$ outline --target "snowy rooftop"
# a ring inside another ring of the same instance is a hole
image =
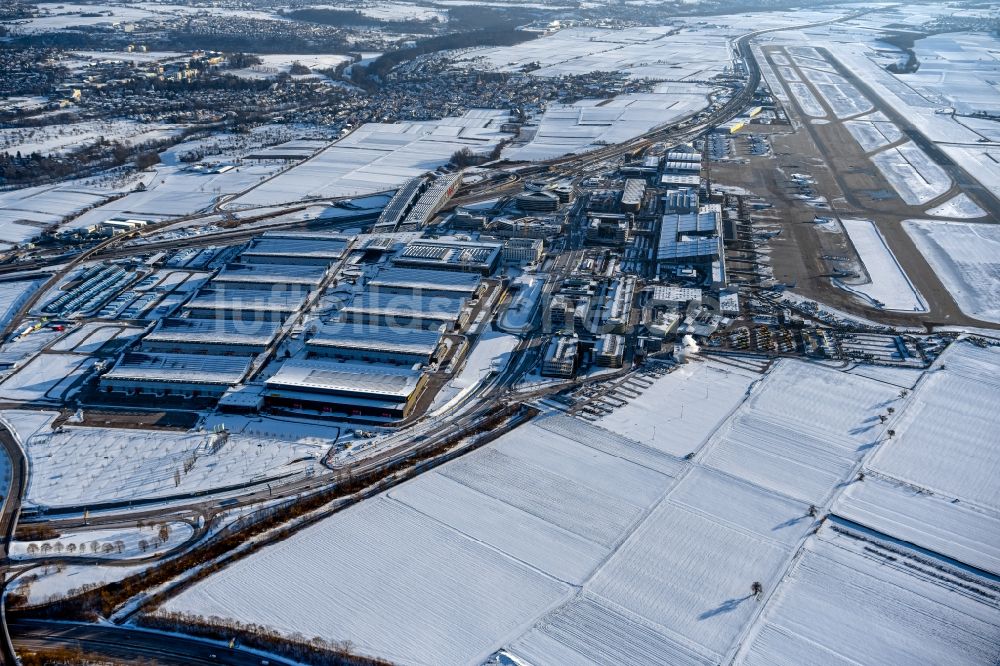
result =
[[[267,257],[304,257],[334,260],[341,258],[348,243],[348,239],[338,238],[332,238],[325,240],[314,238],[300,238],[270,237],[266,235],[254,241],[251,247],[243,252],[241,256],[252,257],[256,256]]]
[[[279,328],[278,322],[260,321],[252,321],[246,322],[238,320],[214,319],[170,318],[162,320],[158,327],[146,336],[143,340],[162,342],[198,342],[227,344],[266,344],[275,338]]]
[[[183,383],[196,383],[222,385],[234,384],[240,381],[249,369],[252,359],[238,356],[218,356],[198,354],[182,354],[127,352],[112,369],[101,378],[111,380],[142,380]]]
[[[410,369],[363,363],[347,363],[310,360],[290,360],[282,363],[278,371],[266,381],[267,390],[280,389],[303,390],[315,392],[366,394],[404,399],[415,391],[421,373]]]
[[[378,274],[368,282],[369,288],[406,288],[418,291],[423,290],[452,291],[463,294],[471,294],[478,288],[482,279],[478,273],[468,273],[453,271],[443,271],[427,269],[414,269],[395,267],[381,269]]]
[[[455,319],[464,307],[465,299],[442,296],[426,296],[367,292],[356,297],[350,306],[343,308],[341,312],[360,312],[390,315],[418,315],[422,317],[435,317],[450,320]]]
[[[328,349],[338,349],[366,350],[431,355],[437,347],[441,338],[441,333],[401,327],[377,326],[331,325],[331,330],[319,333],[307,342],[307,346]]]
[[[212,280],[212,284],[219,286],[227,282],[238,283],[283,284],[298,284],[310,286],[319,285],[325,273],[325,267],[306,265],[262,264],[231,264],[224,269]]]
[[[192,309],[262,311],[293,312],[299,308],[306,298],[306,294],[300,291],[245,290],[233,291],[223,291],[203,290],[185,306]]]

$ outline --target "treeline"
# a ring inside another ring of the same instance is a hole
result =
[[[536,34],[511,28],[489,29],[463,33],[452,33],[445,35],[432,37],[418,41],[415,46],[399,49],[385,53],[366,67],[355,66],[351,71],[354,82],[360,86],[372,85],[380,81],[396,66],[419,56],[444,50],[467,48],[478,46],[510,46],[525,42],[535,38]]]
[[[144,169],[161,162],[157,150],[160,142],[151,142],[140,145],[131,145],[117,141],[102,139],[69,155],[44,155],[37,152],[25,155],[17,152],[13,155],[6,153],[0,154],[0,185],[25,185],[55,181],[69,177],[77,177],[84,173],[117,167],[134,160],[137,168]]]
[[[158,615],[141,615],[137,623],[144,627],[180,633],[221,641],[229,641],[236,638],[240,646],[268,652],[308,666],[391,666],[391,662],[375,658],[366,657],[353,653],[351,642],[333,642],[317,637],[309,640],[300,636],[288,638],[265,626],[216,617],[205,618],[201,616],[178,613],[165,613]]]

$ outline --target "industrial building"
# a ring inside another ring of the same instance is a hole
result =
[[[426,176],[420,176],[409,180],[399,188],[382,211],[373,228],[374,233],[391,233],[397,231],[399,224],[411,209],[420,195],[424,190],[429,180]]]
[[[426,269],[404,268],[392,266],[380,270],[367,284],[368,291],[392,294],[418,294],[426,296],[442,296],[460,298],[470,298],[476,294],[482,284],[482,276],[477,273],[466,273]]]
[[[440,345],[442,335],[439,331],[383,326],[356,326],[344,324],[329,324],[328,328],[306,341],[305,348],[309,354],[317,357],[411,366],[429,363]]]
[[[544,244],[541,239],[523,238],[510,238],[504,243],[503,250],[503,262],[506,264],[525,264],[536,263],[540,261],[543,255],[544,249]]]
[[[340,310],[340,321],[345,324],[387,326],[401,327],[428,330],[452,330],[464,326],[466,314],[464,313],[465,299],[440,296],[429,296],[368,292],[355,297],[351,304]]]
[[[596,365],[604,367],[614,367],[618,368],[622,367],[625,347],[625,337],[609,333],[600,336],[595,343],[594,348],[594,360]]]
[[[100,387],[106,391],[124,392],[129,395],[140,394],[150,394],[158,396],[208,397],[220,398],[232,385],[239,383],[249,370],[253,359],[243,356],[217,356],[201,354],[186,354],[126,352],[110,370],[100,378]]]
[[[578,366],[579,354],[579,339],[574,335],[554,336],[547,347],[542,365],[541,374],[545,376],[567,378],[572,378],[575,374]]]
[[[280,291],[285,290],[312,290],[321,284],[326,271],[325,267],[317,265],[249,264],[233,263],[227,266],[210,282],[209,287],[214,289],[229,290],[239,290],[243,289]]]
[[[597,324],[601,330],[622,331],[627,327],[634,297],[636,278],[632,276],[623,276],[612,280],[604,294],[604,305],[599,314]]]
[[[649,305],[653,307],[663,306],[670,307],[675,306],[693,301],[699,303],[702,301],[702,290],[698,288],[683,287],[668,285],[655,285],[651,287]]]
[[[161,321],[157,327],[141,340],[142,351],[218,355],[254,355],[264,352],[276,339],[280,326],[275,321],[246,321],[222,319],[168,318]]]
[[[367,363],[312,360],[289,360],[282,363],[276,373],[265,381],[264,400],[267,407],[296,411],[316,413],[338,418],[348,418],[384,422],[400,420],[408,415],[425,380],[425,376],[410,368],[388,366],[374,366]]]
[[[300,309],[304,303],[307,295],[305,291],[279,291],[243,289],[231,291],[205,289],[188,302],[184,308],[190,317],[216,319],[249,320],[282,321]]]
[[[590,243],[608,245],[624,245],[628,240],[630,236],[629,221],[626,215],[618,213],[589,213],[586,230],[586,240]]]
[[[271,231],[252,241],[252,245],[240,254],[241,263],[256,264],[292,264],[328,266],[342,257],[352,242],[352,238],[337,234],[310,232],[289,232]]]
[[[437,239],[421,239],[410,242],[392,261],[396,265],[402,267],[425,268],[471,272],[477,272],[483,275],[494,273],[499,263],[503,244],[498,243]]]
[[[456,191],[461,182],[461,173],[441,175],[434,179],[424,176],[409,180],[397,191],[380,215],[373,229],[375,233],[386,233],[417,230],[425,226]]]

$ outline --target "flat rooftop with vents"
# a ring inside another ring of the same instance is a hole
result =
[[[100,378],[100,387],[107,391],[120,391],[128,393],[150,393],[166,395],[182,395],[219,397],[233,385],[241,381],[250,368],[252,359],[247,357],[188,354],[126,352],[108,373]]]
[[[457,271],[477,272],[487,276],[497,269],[503,245],[499,243],[452,240],[430,240],[422,239],[410,242],[403,250],[393,258],[393,263],[401,267],[428,268]]]
[[[272,407],[297,411],[316,412],[337,417],[359,417],[376,421],[391,421],[403,418],[409,414],[425,376],[414,369],[364,363],[311,360],[289,360],[282,363],[276,373],[265,382],[265,403]]]
[[[391,363],[403,365],[427,364],[439,345],[443,334],[437,331],[385,326],[370,326],[331,323],[327,325],[327,329],[310,338],[305,345],[308,352],[317,356],[349,360]]]

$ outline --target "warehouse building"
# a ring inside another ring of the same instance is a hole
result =
[[[277,372],[265,381],[264,402],[271,408],[326,415],[336,418],[356,419],[377,422],[388,422],[400,420],[410,414],[425,378],[420,372],[409,368],[386,366],[375,366],[366,363],[311,360],[290,360],[282,363]]]
[[[404,268],[394,266],[381,269],[367,284],[369,291],[393,294],[418,294],[426,296],[441,296],[461,298],[472,298],[482,285],[482,276],[477,273],[467,273],[426,269]]]
[[[279,330],[279,323],[271,321],[247,321],[220,319],[168,318],[161,321],[157,327],[142,339],[141,345],[142,351],[218,355],[241,355],[252,356],[263,352],[274,342]]]
[[[128,395],[147,394],[158,396],[208,397],[220,398],[231,386],[240,382],[249,370],[253,359],[242,356],[217,356],[201,354],[185,354],[126,352],[112,368],[100,378],[101,389],[111,392],[122,392]]]
[[[395,265],[403,267],[472,272],[477,272],[483,275],[489,275],[497,269],[502,251],[502,244],[497,242],[483,242],[437,239],[421,239],[410,242],[392,261]]]
[[[342,257],[352,242],[352,238],[336,234],[317,232],[274,232],[267,232],[252,242],[251,246],[240,254],[241,263],[256,264],[290,264],[328,266]]]
[[[426,296],[369,292],[358,295],[350,305],[340,310],[340,321],[345,324],[386,326],[433,330],[451,330],[465,326],[467,316],[464,312],[465,299],[440,296]]]
[[[184,306],[190,317],[216,319],[282,321],[299,309],[305,301],[307,294],[303,291],[278,291],[241,289],[232,291],[220,291],[208,289],[203,290]]]
[[[721,232],[721,206],[714,204],[702,206],[697,213],[680,214],[674,213],[664,215],[661,222],[661,229],[657,251],[657,261],[662,269],[671,270],[679,266],[692,267],[699,271],[714,284],[725,284],[725,273],[723,243]]]
[[[329,329],[314,336],[306,342],[305,349],[312,356],[340,360],[348,360],[409,366],[429,364],[441,342],[442,335],[439,331],[380,326],[359,326],[330,324]]]
[[[287,265],[286,264],[230,264],[212,279],[209,286],[214,289],[233,290],[247,289],[280,291],[285,290],[312,290],[320,285],[326,272],[326,267],[317,265]]]

